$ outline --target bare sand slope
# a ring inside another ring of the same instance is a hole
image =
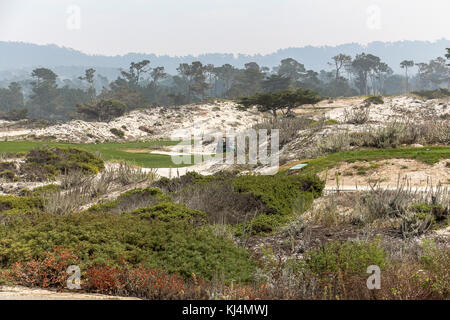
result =
[[[216,132],[221,132],[227,129],[242,130],[251,126],[262,119],[263,115],[254,110],[244,111],[237,110],[237,103],[227,101],[208,104],[189,105],[171,108],[161,107],[155,107],[150,109],[133,111],[108,123],[104,122],[89,122],[78,120],[41,129],[33,130],[28,134],[28,138],[51,138],[57,141],[80,143],[90,143],[112,141],[144,141],[170,137],[179,132],[196,130],[204,134],[208,134]],[[125,138],[119,138],[110,131],[114,128],[123,131]]]
[[[388,188],[395,188],[399,183],[414,187],[425,188],[432,185],[435,186],[439,184],[450,186],[450,160],[443,160],[433,165],[429,165],[415,160],[407,159],[389,159],[389,160],[366,162],[342,163],[328,171],[321,174],[322,178],[326,178],[326,188],[334,188],[337,186],[336,175],[338,175],[338,181],[340,188],[354,188],[357,186],[361,188],[376,184],[381,187]]]

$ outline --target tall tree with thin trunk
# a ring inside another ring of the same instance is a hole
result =
[[[352,60],[351,56],[343,54],[340,54],[333,57],[332,56],[333,63],[329,63],[329,65],[334,65],[336,71],[335,76],[336,74],[336,80],[338,80],[340,76],[340,70],[346,66],[351,64]]]
[[[415,64],[414,61],[410,60],[405,60],[400,63],[400,67],[403,69],[405,69],[406,87],[406,91],[408,94],[409,90],[409,85],[408,72],[408,68],[410,68],[414,67]]]
[[[88,94],[92,100],[93,99],[94,99],[96,95],[96,93],[94,85],[94,77],[96,70],[92,68],[88,68],[90,69],[85,70],[85,77],[81,76],[77,79],[87,82],[89,86],[88,90]]]

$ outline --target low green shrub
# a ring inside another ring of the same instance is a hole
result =
[[[420,203],[411,206],[409,209],[418,214],[428,214],[432,216],[433,216],[436,221],[440,221],[444,219],[448,216],[448,208],[445,208],[441,205],[432,205],[424,203]]]
[[[220,181],[230,181],[236,177],[236,173],[227,171],[221,171],[210,176],[202,175],[196,172],[188,172],[184,175],[179,177],[170,179],[165,177],[163,177],[157,181],[153,185],[159,188],[164,191],[171,193],[179,191],[187,186],[191,186],[196,184],[200,184],[205,185],[209,183]]]
[[[0,196],[0,215],[9,215],[20,214],[20,215],[37,213],[43,211],[43,199],[36,197],[24,197],[8,195],[4,196]]]
[[[320,178],[315,175],[296,175],[286,176],[282,174],[273,176],[268,176],[264,175],[258,176],[247,175],[238,177],[232,181],[237,192],[249,192],[264,203],[269,209],[268,214],[288,215],[292,213],[292,207],[293,201],[299,198],[303,192],[312,192],[314,197],[318,197],[322,194],[325,184]]]
[[[192,210],[183,205],[167,201],[166,202],[162,202],[152,207],[140,208],[130,212],[130,214],[139,216],[141,218],[147,220],[158,220],[167,222],[181,220],[187,220],[193,222],[206,222],[208,218],[207,214],[198,210]]]
[[[371,242],[353,242],[349,241],[343,242],[330,242],[317,249],[307,252],[304,257],[305,267],[310,271],[317,275],[334,274],[341,273],[351,275],[365,274],[369,266],[376,265],[381,269],[385,268],[387,261],[387,257],[386,253],[379,243],[378,239]]]

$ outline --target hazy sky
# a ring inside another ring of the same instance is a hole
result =
[[[432,41],[443,38],[450,39],[450,0],[94,0],[0,0],[0,41],[20,41],[41,44],[55,44],[73,48],[84,52],[112,55],[134,52],[179,55],[219,52],[228,53],[270,53],[281,48],[311,45],[334,45],[351,42],[367,43],[372,41],[423,40]]]

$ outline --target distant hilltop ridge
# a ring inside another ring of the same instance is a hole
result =
[[[309,69],[318,71],[322,69],[326,70],[330,68],[327,64],[335,54],[343,53],[353,56],[361,52],[370,53],[378,56],[390,66],[397,73],[402,72],[398,64],[405,59],[417,62],[426,62],[439,56],[443,56],[446,48],[450,47],[450,40],[442,39],[433,42],[421,41],[373,42],[366,45],[351,43],[334,46],[310,46],[281,49],[273,53],[252,55],[240,54],[207,53],[199,55],[175,56],[150,54],[130,53],[123,55],[111,56],[86,54],[80,51],[55,45],[40,45],[28,43],[0,41],[0,71],[10,70],[27,69],[39,66],[51,68],[57,67],[64,72],[66,76],[73,76],[82,67],[94,67],[108,69],[126,68],[132,62],[147,59],[151,61],[152,66],[164,66],[167,72],[171,74],[176,74],[176,69],[180,63],[190,63],[194,61],[200,61],[205,64],[212,64],[219,66],[227,63],[240,68],[246,63],[253,61],[263,66],[272,67],[278,65],[281,60],[287,58],[293,58],[302,63]]]

